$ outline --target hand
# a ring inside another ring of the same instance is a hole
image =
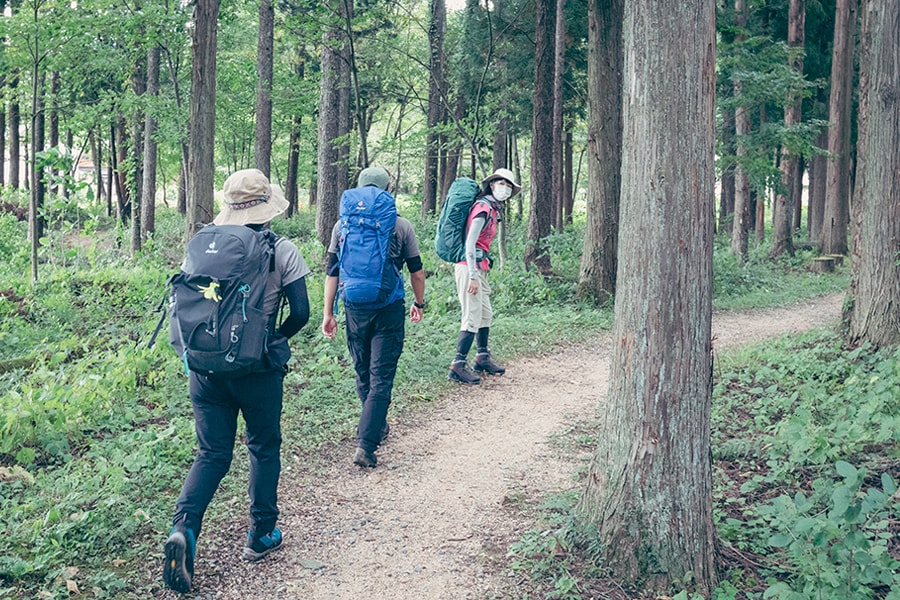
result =
[[[409,314],[411,322],[416,323],[420,322],[423,318],[424,310],[412,304]]]
[[[337,323],[336,319],[333,314],[324,316],[321,328],[323,334],[328,338],[332,340],[334,339],[337,327]]]
[[[471,279],[467,288],[467,292],[472,295],[477,295],[479,290],[479,283],[478,279]]]

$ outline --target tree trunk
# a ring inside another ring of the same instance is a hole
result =
[[[427,129],[425,167],[425,174],[421,212],[423,217],[429,213],[434,213],[437,207],[438,165],[440,134],[437,129],[444,119],[444,97],[446,88],[444,74],[443,42],[446,30],[446,0],[430,0],[429,5],[430,20],[428,33],[430,54],[429,85],[429,92],[427,114]]]
[[[862,15],[857,148],[858,166],[853,206],[854,222],[848,341],[853,346],[867,341],[877,347],[897,345],[900,341],[900,168],[900,55],[897,50],[897,33],[900,26],[900,3],[862,0]]]
[[[563,184],[563,157],[562,153],[563,129],[563,80],[565,65],[565,0],[556,0],[556,18],[554,48],[553,112],[553,153],[552,172],[553,186],[551,195],[552,199],[552,225],[558,231],[563,231]]]
[[[564,137],[563,158],[563,197],[564,219],[565,224],[571,224],[574,204],[573,155],[573,135],[571,130],[567,130]]]
[[[663,593],[690,573],[689,590],[709,598],[717,584],[715,528],[712,513],[712,481],[710,451],[712,265],[714,186],[715,16],[714,3],[703,0],[636,0],[625,3],[621,230],[615,313],[615,346],[606,414],[597,437],[598,444],[579,506],[579,515],[595,546],[602,549],[602,563],[617,583]]]
[[[272,102],[271,97],[273,74],[274,32],[274,8],[271,0],[260,0],[258,15],[259,21],[257,57],[257,73],[256,122],[255,137],[254,160],[255,167],[269,177],[271,166],[272,134]]]
[[[718,219],[718,232],[731,232],[733,228],[733,219],[735,208],[735,165],[730,165],[722,171]],[[734,156],[735,152],[735,111],[732,109],[722,110],[723,123],[722,130],[724,154],[729,157]]]
[[[217,23],[219,11],[219,0],[196,0],[193,11],[191,89],[191,117],[187,198],[188,204],[186,238],[190,238],[202,227],[214,219],[214,176],[216,61],[217,35]]]
[[[141,242],[146,241],[149,233],[155,232],[155,214],[157,179],[157,143],[154,138],[157,127],[157,121],[152,110],[145,115],[143,183],[141,187],[143,196],[141,202]],[[154,44],[148,51],[147,60],[147,86],[146,93],[149,98],[154,99],[159,95],[160,57],[160,47]]]
[[[748,134],[750,130],[750,120],[745,106],[737,106],[735,112],[736,156],[738,161],[735,167],[734,217],[732,223],[731,252],[743,261],[748,257],[749,231],[751,217],[750,208],[750,190],[748,176],[745,169],[741,163],[747,152],[741,137]],[[746,0],[735,0],[736,21],[739,27],[745,27],[747,18]],[[738,97],[742,94],[743,83],[739,80],[734,82],[734,96]],[[742,40],[745,36],[736,36],[737,40]]]
[[[47,149],[59,149],[59,103],[58,99],[60,88],[60,75],[59,71],[52,71],[50,79],[50,96],[48,104],[48,136]],[[59,176],[66,173],[54,167],[51,177],[53,182],[50,190],[51,195],[60,193],[59,184]]]
[[[299,200],[298,177],[300,150],[302,118],[302,114],[296,114],[292,119],[292,125],[290,133],[287,171],[285,185],[285,194],[289,204],[286,216],[291,217],[298,212],[300,204]]]
[[[130,196],[132,200],[131,216],[132,214],[131,241],[130,247],[132,256],[140,251],[142,242],[142,221],[143,211],[142,207],[144,170],[144,148],[145,116],[142,108],[138,108],[135,112],[132,127],[132,138],[131,147],[133,158],[133,169],[130,179]],[[146,93],[147,83],[146,79],[147,75],[146,56],[142,56],[134,65],[132,76],[132,88],[136,97],[140,98]]]
[[[0,197],[2,197],[2,190],[6,182],[5,174],[6,168],[5,160],[6,154],[6,122],[7,114],[5,111],[5,102],[0,101]],[[6,78],[4,74],[0,73],[0,95],[5,95],[6,82]]]
[[[534,73],[533,112],[529,222],[524,260],[526,267],[533,265],[544,275],[551,273],[550,255],[544,239],[550,234],[552,199],[554,187],[553,170],[553,153],[559,153],[559,148],[553,146],[553,128],[552,119],[547,119],[553,110],[554,68],[554,42],[556,14],[556,0],[536,0],[536,15]]]
[[[339,216],[339,198],[344,189],[345,177],[340,177],[345,168],[339,164],[339,150],[335,143],[340,134],[340,107],[341,61],[338,47],[340,43],[340,34],[338,30],[330,29],[323,34],[318,122],[317,190],[316,199],[316,230],[321,243],[326,249],[330,241],[332,229]]]
[[[21,150],[20,128],[21,124],[20,106],[17,97],[17,90],[19,79],[17,75],[13,74],[10,78],[8,93],[10,94],[10,100],[8,116],[9,122],[9,177],[8,184],[11,188],[15,189],[19,188],[21,180],[20,172]]]
[[[809,182],[807,220],[808,240],[818,246],[820,241],[823,225],[825,201],[827,158],[819,154],[815,154],[809,160]],[[827,130],[822,130],[819,135],[815,145],[820,148],[827,148]]]
[[[622,36],[624,0],[590,0],[588,6],[588,111],[588,179],[586,224],[578,287],[576,294],[577,298],[591,298],[598,304],[604,304],[615,296],[617,263],[622,149],[622,69],[623,59]]]
[[[858,0],[837,0],[836,6],[829,107],[829,118],[831,125],[828,136],[828,149],[830,154],[826,169],[826,194],[822,236],[819,244],[820,254],[847,254],[850,187],[850,125],[852,102],[851,96],[853,73],[853,44]]]
[[[794,255],[793,236],[793,226],[795,207],[800,205],[801,199],[796,193],[795,180],[799,178],[798,167],[798,157],[784,146],[781,152],[781,181],[784,188],[781,193],[776,193],[773,209],[773,237],[769,255],[771,259],[783,254]],[[798,54],[791,54],[791,66],[801,77],[803,73],[802,53],[804,45],[806,8],[805,10],[805,0],[790,0],[788,22],[788,47]],[[788,131],[801,121],[801,100],[790,95],[785,105],[784,125]]]

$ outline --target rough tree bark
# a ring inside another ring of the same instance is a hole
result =
[[[742,260],[746,259],[748,252],[750,220],[750,190],[748,176],[740,161],[746,154],[746,148],[740,138],[750,132],[750,120],[745,106],[737,106],[735,110],[735,126],[737,163],[735,167],[735,174],[734,215],[732,225],[731,252]],[[747,13],[746,0],[735,0],[736,24],[741,28],[746,27]],[[743,83],[737,79],[733,84],[735,97],[739,97],[742,93]],[[746,35],[740,34],[735,38],[739,40],[744,39]]]
[[[260,0],[258,15],[259,22],[257,56],[257,84],[254,159],[254,165],[268,177],[270,177],[272,141],[272,102],[271,97],[273,73],[274,35],[274,7],[271,0]]]
[[[782,147],[780,167],[782,184],[784,188],[783,193],[776,193],[773,209],[773,237],[769,257],[776,257],[783,254],[794,255],[793,236],[793,223],[795,207],[801,203],[801,197],[797,195],[795,183],[800,177],[798,157],[787,148]],[[788,44],[791,51],[790,59],[792,68],[802,75],[803,71],[802,51],[804,46],[805,30],[805,0],[790,0],[788,23]],[[784,126],[789,129],[801,121],[801,100],[792,96],[785,104]]]
[[[339,50],[341,35],[338,27],[332,27],[323,34],[318,121],[318,137],[316,215],[316,228],[319,239],[324,248],[328,245],[333,227],[338,218],[339,210],[339,199],[344,187],[345,176],[341,179],[341,172],[346,173],[346,166],[342,169],[339,163],[339,149],[336,145],[341,130],[340,119],[341,114],[340,107],[341,59]]]
[[[617,261],[622,148],[622,30],[625,0],[590,0],[588,6],[589,43],[588,48],[588,93],[589,111],[588,134],[588,189],[586,225],[577,296],[581,298],[592,298],[601,305],[615,296]]]
[[[446,0],[430,0],[429,5],[430,18],[428,35],[430,52],[429,91],[427,115],[427,124],[428,130],[426,142],[425,175],[422,206],[422,216],[435,212],[437,205],[438,165],[440,133],[435,129],[443,122],[444,108],[444,96],[443,42],[446,29]]]
[[[853,207],[854,221],[848,340],[850,344],[869,342],[876,346],[888,346],[900,343],[900,54],[897,49],[897,33],[900,28],[900,3],[875,0],[862,0],[862,17],[857,157],[858,165]]]
[[[822,254],[846,254],[848,249],[849,204],[850,196],[850,126],[852,103],[851,95],[853,74],[853,46],[858,0],[837,0],[836,7],[829,106],[829,119],[831,123],[828,135],[828,148],[830,155],[826,169],[826,190],[823,226],[819,249]]]
[[[708,598],[717,584],[715,529],[712,516],[712,482],[710,452],[712,262],[714,185],[715,11],[711,0],[635,0],[625,4],[621,228],[613,358],[607,413],[579,507],[580,517],[599,538],[603,562],[617,582],[661,593],[689,573],[693,577],[688,588]]]
[[[187,238],[191,237],[203,226],[211,222],[214,216],[214,154],[217,24],[219,9],[219,0],[196,0],[193,11],[191,90],[191,118],[187,197],[188,203]]]
[[[546,117],[553,111],[554,38],[555,34],[556,0],[536,0],[536,15],[531,166],[529,223],[524,261],[526,266],[535,265],[543,275],[551,272],[551,262],[545,239],[550,234],[553,181],[553,153],[559,153],[559,148],[553,147],[553,120]]]

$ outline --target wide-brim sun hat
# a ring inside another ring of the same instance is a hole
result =
[[[521,190],[521,186],[516,182],[513,174],[510,170],[503,168],[498,168],[494,173],[487,177],[482,182],[482,188],[487,192],[489,191],[489,187],[492,182],[498,179],[504,179],[511,183],[513,187],[511,197],[517,195]]]
[[[280,186],[271,184],[266,176],[258,169],[248,169],[233,172],[224,183],[223,190],[225,203],[223,208],[213,221],[217,225],[241,225],[264,224],[286,211],[288,207],[288,203]]]

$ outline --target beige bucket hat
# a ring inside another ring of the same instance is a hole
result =
[[[486,178],[482,181],[482,187],[485,192],[489,192],[489,187],[492,182],[498,179],[502,179],[506,180],[512,184],[513,188],[512,196],[517,195],[521,190],[521,186],[516,182],[513,174],[510,170],[503,168],[499,168],[491,175]]]
[[[283,213],[288,208],[288,203],[280,186],[271,184],[266,176],[259,169],[248,169],[233,172],[224,183],[223,190],[225,204],[223,208],[213,221],[215,225],[240,225],[263,224],[271,221],[274,217]]]

